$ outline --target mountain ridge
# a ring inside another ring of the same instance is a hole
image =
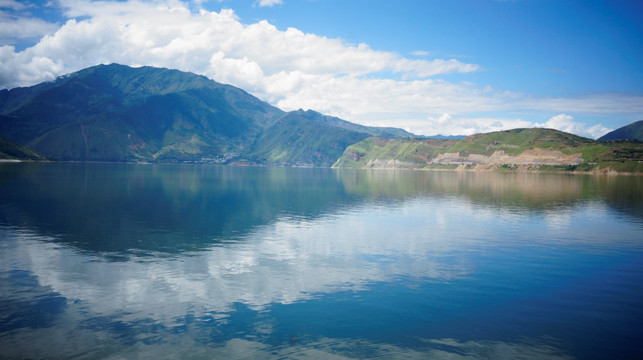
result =
[[[62,76],[53,81],[29,87],[0,91],[0,134],[19,145],[24,146],[53,159],[80,161],[144,161],[181,162],[208,161],[224,163],[239,161],[289,165],[330,166],[341,153],[337,154],[337,149],[327,148],[328,144],[339,144],[342,152],[349,144],[342,138],[359,140],[368,136],[415,136],[400,129],[367,127],[310,111],[287,113],[233,86],[218,83],[203,76],[171,69],[148,67],[134,68],[117,64],[95,66]],[[254,156],[276,152],[280,149],[265,149],[266,143],[279,148],[282,134],[269,129],[285,116],[313,120],[308,122],[298,121],[299,125],[309,127],[309,133],[319,133],[321,128],[333,129],[336,138],[308,147],[305,151],[289,152],[286,157]],[[268,140],[268,135],[278,138]],[[263,147],[255,149],[256,143]]]
[[[309,110],[283,111],[234,86],[219,83],[203,76],[171,69],[148,67],[134,68],[117,64],[90,67],[31,87],[0,90],[0,157],[6,159],[83,161],[154,162],[174,162],[323,167],[432,169],[577,171],[582,172],[609,171],[643,173],[643,144],[636,141],[598,141],[551,129],[517,129],[460,137],[423,137],[395,128],[369,127]]]
[[[95,160],[116,161],[182,159],[201,152],[208,156],[235,149],[244,141],[243,136],[250,137],[273,120],[283,115],[282,111],[249,95],[243,90],[211,81],[204,77],[175,70],[148,67],[136,68],[114,64],[96,66],[63,76],[50,83],[44,83],[32,87],[1,91],[3,121],[0,125],[0,133],[11,140],[52,158],[63,160]],[[199,131],[185,131],[188,127]]]

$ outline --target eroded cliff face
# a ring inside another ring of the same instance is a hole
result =
[[[544,165],[555,166],[575,166],[584,163],[580,153],[566,154],[557,150],[538,148],[533,148],[516,155],[508,154],[502,150],[497,150],[490,155],[478,154],[469,154],[465,156],[455,152],[439,154],[433,158],[429,158],[413,157],[413,161],[404,161],[394,158],[375,158],[365,161],[363,168],[398,169],[404,168],[409,169],[432,168],[435,166],[445,165],[450,166],[457,165],[457,170],[470,170],[479,171],[492,170],[504,166],[510,166],[519,170],[534,170]],[[358,157],[355,161],[360,161]]]
[[[447,153],[441,154],[432,159],[430,163],[437,164],[478,165],[476,164],[488,165],[578,165],[582,163],[581,153],[570,154],[566,154],[560,151],[538,148],[526,150],[518,155],[511,155],[502,150],[497,150],[490,156],[479,154],[470,154],[466,156],[462,156],[458,153]]]
[[[401,161],[397,159],[375,159],[367,161],[366,166],[368,168],[413,168],[418,167],[416,163]]]

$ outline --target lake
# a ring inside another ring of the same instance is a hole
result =
[[[542,174],[274,168],[195,165],[44,163],[0,163],[0,358],[109,359],[428,359],[626,359],[643,358],[643,177]]]

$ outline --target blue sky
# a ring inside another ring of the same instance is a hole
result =
[[[387,1],[331,0],[289,1],[270,7],[259,7],[250,5],[235,7],[240,1],[228,0],[220,3],[210,2],[205,6],[212,9],[233,8],[244,21],[252,22],[267,19],[280,29],[294,27],[305,32],[335,38],[341,38],[350,43],[365,43],[375,49],[397,52],[411,57],[416,52],[427,52],[429,57],[454,58],[483,65],[484,70],[476,74],[473,79],[512,91],[527,91],[532,94],[549,95],[579,94],[593,92],[643,91],[643,1],[636,1],[494,0],[407,0]]]
[[[30,85],[95,64],[116,62],[134,66],[147,65],[168,67],[202,74],[220,82],[234,84],[285,110],[312,109],[367,125],[400,127],[419,134],[466,134],[522,127],[550,127],[592,137],[643,118],[643,1],[485,0],[343,0],[210,0],[190,1],[172,0],[102,1],[80,0],[28,1],[0,0],[0,88]]]

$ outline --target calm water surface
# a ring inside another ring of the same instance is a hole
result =
[[[0,165],[0,358],[129,359],[358,359],[369,358],[398,359],[570,359],[643,358],[643,180],[639,177],[603,177],[554,175],[224,167],[210,166],[28,163]]]

